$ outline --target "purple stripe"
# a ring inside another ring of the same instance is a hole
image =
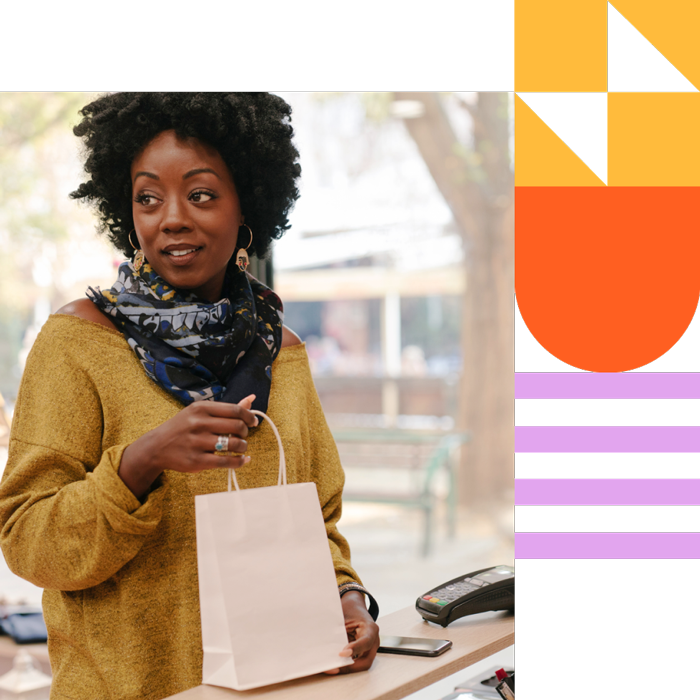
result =
[[[700,505],[700,479],[515,479],[515,505]]]
[[[515,559],[700,559],[700,533],[515,533]]]
[[[691,453],[700,452],[700,427],[695,426],[649,427],[642,426],[618,427],[609,426],[599,427],[537,427],[515,426],[515,453],[543,452],[582,453],[605,452],[610,453],[622,452],[635,453]]]
[[[515,373],[515,399],[695,399],[700,398],[700,373],[645,373],[641,372],[607,373],[579,372],[581,373]]]

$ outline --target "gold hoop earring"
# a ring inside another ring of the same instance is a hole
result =
[[[242,223],[242,226],[245,226],[248,230],[250,234],[250,241],[248,245],[244,248],[240,248],[237,254],[236,259],[236,263],[241,271],[245,272],[249,264],[249,258],[247,253],[247,249],[249,248],[253,241],[253,235],[252,231],[248,225]]]
[[[137,248],[133,243],[131,237],[131,233],[135,233],[135,229],[131,229],[133,230],[129,232],[128,237],[129,242],[132,246],[136,252],[133,261],[134,270],[139,271],[144,263],[145,259],[144,255],[141,249]]]

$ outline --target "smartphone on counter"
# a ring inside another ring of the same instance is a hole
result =
[[[383,653],[388,653],[434,657],[446,652],[452,645],[452,641],[446,640],[380,635],[380,644],[378,652]]]

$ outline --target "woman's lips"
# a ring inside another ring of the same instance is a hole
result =
[[[191,263],[201,250],[201,248],[195,248],[186,253],[184,250],[178,251],[163,251],[163,254],[167,257],[170,264],[177,266],[183,266]]]

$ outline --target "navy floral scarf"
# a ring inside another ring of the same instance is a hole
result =
[[[236,403],[250,394],[257,395],[252,408],[267,411],[271,380],[271,366],[281,347],[283,312],[281,300],[274,292],[232,264],[227,270],[222,299],[216,303],[206,302],[192,293],[170,287],[146,262],[137,272],[131,261],[120,264],[117,280],[110,290],[89,287],[86,294],[120,329],[151,379],[186,405],[195,401],[210,400]]]

